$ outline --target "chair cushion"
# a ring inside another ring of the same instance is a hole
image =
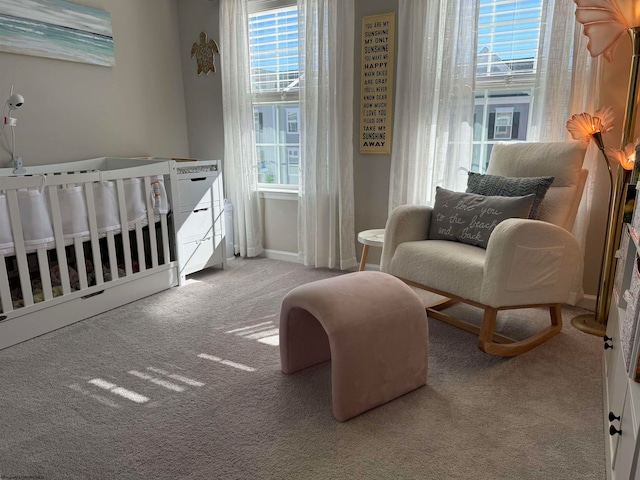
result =
[[[535,198],[529,216],[530,219],[537,219],[539,206],[555,177],[548,176],[542,177],[506,177],[494,175],[484,175],[473,172],[468,172],[467,192],[481,195],[514,197],[534,194]]]
[[[481,298],[481,292],[484,271],[485,249],[457,242],[438,240],[425,240],[400,243],[391,260],[388,273],[410,281],[425,285],[443,292],[454,292],[459,297],[479,302]]]
[[[491,233],[499,223],[509,218],[528,218],[536,196],[532,194],[518,197],[486,196],[460,192],[453,192],[437,186],[435,202],[429,229],[429,240],[451,240],[487,248],[488,243]]]
[[[538,219],[544,221],[552,223],[566,229],[571,230],[582,194],[586,173],[582,168],[586,146],[580,142],[520,143],[504,143],[498,142],[493,147],[489,164],[486,174],[510,177],[530,177],[553,176],[554,180],[539,208]]]
[[[575,184],[582,167],[586,147],[578,142],[523,143],[502,143],[498,142],[493,147],[489,164],[487,170],[487,174],[509,177],[531,177],[550,176],[554,177],[553,187],[571,186]]]

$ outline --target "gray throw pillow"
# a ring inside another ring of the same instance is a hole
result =
[[[528,218],[535,198],[534,194],[519,197],[487,196],[461,192],[455,192],[436,186],[436,196],[429,231],[429,240],[451,240],[486,248],[491,234],[497,225],[508,218]]]
[[[529,218],[537,220],[539,207],[547,191],[553,182],[554,177],[550,176],[546,177],[506,177],[494,175],[485,175],[473,172],[468,172],[467,192],[481,195],[514,197],[532,194],[536,195],[530,214]]]

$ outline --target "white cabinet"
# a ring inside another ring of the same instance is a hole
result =
[[[618,260],[618,269],[622,269],[616,280],[604,343],[604,402],[607,478],[613,480],[640,479],[640,469],[638,465],[639,447],[638,436],[640,432],[640,385],[634,379],[639,346],[638,335],[635,335],[635,345],[630,349],[625,344],[629,328],[625,329],[625,317],[627,313],[627,304],[624,293],[632,289],[631,281],[638,258],[638,242],[632,235],[627,247]],[[628,369],[623,349],[630,360]],[[630,235],[626,226],[623,235]],[[631,300],[631,296],[627,293],[626,298]]]
[[[226,268],[224,202],[223,180],[220,160],[203,160],[201,161],[176,162],[177,181],[173,183],[178,193],[172,195],[174,206],[174,224],[176,236],[176,250],[179,269],[179,280],[182,285],[186,275],[216,265]]]

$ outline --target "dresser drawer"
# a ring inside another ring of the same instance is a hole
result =
[[[180,211],[190,210],[196,208],[207,205],[212,203],[214,199],[214,191],[213,186],[219,175],[217,172],[206,176],[178,180],[179,201]]]
[[[183,276],[203,269],[210,266],[224,262],[223,261],[222,249],[218,248],[222,241],[221,235],[212,235],[205,238],[183,244],[182,250],[184,267],[180,270]]]
[[[200,239],[211,236],[215,233],[213,227],[213,207],[210,205],[202,208],[198,208],[192,211],[178,213],[178,223],[177,228],[182,242],[187,242]]]

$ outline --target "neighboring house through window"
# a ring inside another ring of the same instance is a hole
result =
[[[249,29],[250,62],[252,97],[254,109],[255,133],[258,163],[259,183],[265,186],[297,186],[299,177],[299,91],[298,42],[298,20],[296,3],[289,0],[285,1],[272,0],[250,2]]]
[[[530,109],[533,101],[533,91],[536,69],[541,17],[541,0],[480,0],[480,8],[478,28],[478,48],[476,74],[476,96],[474,116],[474,128],[472,170],[483,173],[486,169],[493,146],[496,141],[523,141],[527,139]]]

